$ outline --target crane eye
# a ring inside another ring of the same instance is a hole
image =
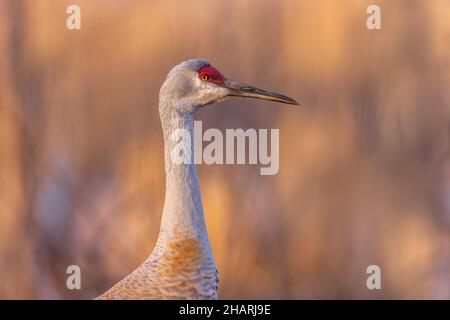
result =
[[[205,81],[209,80],[209,76],[207,75],[203,75],[199,78],[203,81]]]

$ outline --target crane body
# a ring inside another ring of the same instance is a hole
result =
[[[198,177],[194,163],[173,163],[171,155],[177,142],[171,137],[174,130],[181,128],[188,131],[191,141],[191,154],[194,155],[194,121],[193,114],[202,107],[235,96],[257,98],[291,104],[298,104],[295,100],[280,94],[270,92],[223,77],[218,70],[211,66],[208,61],[201,59],[194,59],[180,63],[171,70],[161,88],[159,99],[159,110],[164,139],[164,151],[166,182],[166,191],[159,235],[152,253],[144,263],[97,299],[216,299],[219,283],[217,270],[206,227]]]

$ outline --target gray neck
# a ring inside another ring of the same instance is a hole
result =
[[[209,242],[207,234],[198,178],[195,165],[192,158],[191,164],[177,164],[172,161],[171,157],[171,153],[178,141],[173,141],[171,136],[175,129],[185,129],[190,133],[191,143],[191,154],[193,158],[194,141],[193,118],[192,114],[187,112],[179,112],[168,106],[161,106],[160,111],[162,126],[164,134],[164,144],[166,183],[166,192],[160,232],[158,241],[166,241],[181,240],[186,237],[194,238],[209,246]]]

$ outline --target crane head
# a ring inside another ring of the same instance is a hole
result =
[[[207,61],[202,59],[192,59],[181,63],[174,67],[169,73],[160,91],[160,99],[166,100],[173,106],[181,111],[194,112],[203,106],[219,102],[231,97],[240,97],[255,98],[289,104],[298,105],[295,100],[279,93],[272,92],[236,81],[225,77]]]

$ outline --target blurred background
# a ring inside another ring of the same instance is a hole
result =
[[[258,165],[199,165],[199,172],[208,229],[221,277],[220,297],[240,299],[334,299],[349,298],[450,299],[450,3],[446,0],[412,0],[222,1],[30,0],[0,0],[0,299],[90,299],[103,292],[145,260],[156,242],[164,198],[163,143],[158,111],[158,90],[171,66],[190,58],[206,58],[227,76],[292,96],[302,103],[302,108],[237,98],[202,110],[195,118],[203,121],[203,128],[280,128],[280,170],[276,176],[260,176]],[[366,289],[366,267],[374,263],[382,267],[382,291]],[[376,2],[381,8],[383,30],[370,31],[366,28],[367,6]],[[66,266],[74,264],[81,266],[83,290],[66,289]],[[81,30],[66,29],[66,8],[76,2],[81,8]]]

